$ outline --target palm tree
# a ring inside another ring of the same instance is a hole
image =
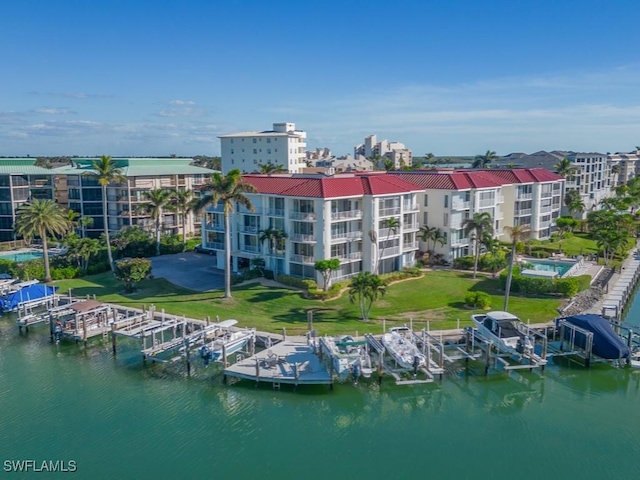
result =
[[[388,231],[382,247],[379,251],[378,258],[376,264],[376,273],[379,273],[380,263],[387,243],[392,235],[396,236],[400,227],[400,219],[393,217],[391,217],[383,221],[384,226]]]
[[[100,251],[100,243],[98,239],[86,238],[81,238],[77,245],[77,255],[83,260],[82,269],[85,271],[87,271],[89,265],[89,261],[92,256],[98,254]]]
[[[499,158],[494,151],[487,150],[487,152],[483,155],[476,155],[472,164],[472,168],[487,168],[490,163]]]
[[[566,192],[564,199],[564,204],[568,207],[569,213],[573,215],[574,212],[578,213],[584,211],[585,207],[584,203],[581,198],[579,191],[574,189],[571,189]]]
[[[269,162],[270,163],[264,164],[259,164],[260,173],[263,174],[267,174],[269,175],[273,173],[282,173],[286,171],[282,165],[280,164],[273,164]]]
[[[139,207],[140,211],[150,216],[154,222],[154,227],[156,243],[156,255],[160,255],[161,224],[163,217],[164,209],[170,206],[172,201],[174,192],[164,189],[155,189],[143,193],[146,202]]]
[[[554,167],[555,172],[564,178],[570,177],[577,172],[577,169],[568,158],[564,157],[557,163]]]
[[[40,237],[42,241],[44,266],[45,268],[45,282],[51,282],[51,277],[48,250],[47,235],[65,235],[68,231],[70,224],[65,212],[61,207],[52,200],[47,199],[41,200],[35,198],[29,202],[23,204],[17,209],[15,227],[16,233],[26,238],[30,238],[36,236]]]
[[[491,216],[488,212],[483,212],[481,213],[475,213],[472,218],[467,218],[463,223],[463,228],[469,233],[473,233],[474,247],[475,253],[473,278],[477,278],[477,272],[478,262],[480,254],[480,250],[485,233],[493,233],[493,220]]]
[[[201,189],[201,197],[196,206],[195,211],[199,212],[208,205],[222,203],[225,227],[225,293],[224,298],[231,298],[231,249],[230,216],[234,209],[234,204],[238,203],[251,211],[255,210],[254,206],[245,194],[256,192],[255,186],[247,183],[243,183],[241,173],[239,169],[233,169],[224,176],[217,172],[212,175],[208,182]]]
[[[93,168],[94,172],[89,173],[97,176],[102,189],[102,198],[103,216],[105,239],[107,247],[108,258],[111,270],[114,271],[114,266],[110,242],[108,221],[107,208],[107,185],[114,183],[124,183],[128,180],[123,175],[121,169],[117,167],[111,156],[102,156],[100,159],[93,162]]]
[[[419,239],[426,243],[427,252],[431,251],[429,243],[432,240],[434,240],[434,236],[436,231],[436,227],[430,227],[427,225],[423,225],[420,229],[418,236]],[[434,243],[434,249],[435,247],[435,241]]]
[[[188,215],[196,205],[197,199],[195,199],[193,190],[180,189],[173,193],[169,208],[174,211],[180,216],[182,229],[183,247],[186,246],[186,224]]]
[[[508,274],[505,288],[504,311],[508,311],[508,303],[512,279],[514,262],[515,262],[516,252],[516,246],[517,242],[525,240],[532,232],[532,229],[527,225],[515,225],[511,227],[507,226],[503,230],[510,236],[512,244]]]
[[[351,303],[358,303],[362,320],[367,322],[373,302],[386,293],[386,286],[383,280],[377,275],[367,272],[361,272],[357,277],[353,278],[349,291],[349,298]]]
[[[271,227],[267,228],[259,231],[259,241],[263,243],[268,242],[270,252],[273,256],[277,250],[284,250],[284,242],[287,238],[287,234],[282,230]],[[274,264],[274,276],[277,277],[277,259]]]

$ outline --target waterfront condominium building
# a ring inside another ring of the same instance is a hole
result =
[[[582,214],[584,218],[589,211],[598,210],[600,201],[605,198],[610,197],[614,194],[614,189],[616,182],[611,173],[610,162],[606,154],[596,153],[581,153],[569,152],[565,155],[571,162],[576,171],[573,174],[567,177],[566,186],[566,190],[576,190],[580,193],[580,197],[586,207]]]
[[[127,182],[110,184],[107,188],[107,215],[109,231],[116,232],[127,226],[139,226],[151,231],[155,228],[152,218],[140,208],[145,202],[145,193],[154,189],[181,190],[193,190],[197,197],[200,188],[214,170],[190,165],[191,158],[114,158],[115,165],[121,170]],[[98,237],[104,230],[102,196],[102,189],[94,172],[93,165],[95,158],[74,158],[71,166],[57,168],[49,171],[55,175],[56,189],[56,197],[61,205],[76,211],[84,217],[91,217],[94,223],[85,229],[86,236]],[[162,225],[163,233],[172,234],[182,234],[182,220],[177,213],[166,209],[163,214]],[[200,216],[191,212],[187,214],[185,225],[187,236],[200,235]]]
[[[395,169],[399,169],[405,166],[411,166],[413,161],[412,151],[406,148],[404,144],[399,142],[389,142],[387,139],[378,141],[376,135],[370,135],[364,138],[364,143],[354,146],[354,157],[363,156],[367,158],[375,158],[379,157],[389,159],[393,164]],[[383,167],[380,161],[377,167]]]
[[[272,130],[235,133],[220,136],[221,144],[221,156],[222,172],[226,175],[230,170],[238,168],[242,173],[256,173],[260,171],[260,166],[270,164],[281,167],[283,171],[291,173],[299,173],[306,165],[306,132],[296,129],[294,123],[274,123]]]
[[[493,220],[494,237],[506,241],[510,240],[503,227],[518,225],[529,225],[533,231],[531,237],[537,239],[548,239],[554,228],[555,219],[560,215],[564,179],[558,175],[543,169],[491,170],[429,170],[398,172],[391,173],[420,187],[423,192],[419,196],[420,213],[418,217],[421,225],[440,229],[444,243],[435,245],[435,252],[443,255],[450,260],[473,253],[474,241],[464,222],[478,213],[488,213]],[[433,247],[421,241],[421,251]]]
[[[24,203],[33,199],[54,199],[54,184],[51,169],[35,166],[33,158],[13,158],[9,159],[0,159],[0,242],[16,240],[16,236],[14,228],[17,208]]]
[[[631,152],[617,152],[613,154],[608,154],[608,158],[611,170],[612,179],[614,186],[625,185],[632,178],[636,176],[640,173],[640,148]]]
[[[418,244],[416,235],[419,230],[417,196],[419,188],[403,179],[385,174],[343,174],[332,176],[321,174],[276,174],[272,175],[244,175],[244,181],[254,186],[258,192],[248,195],[256,210],[249,211],[242,207],[234,213],[231,222],[231,251],[234,271],[249,265],[251,260],[258,257],[265,258],[266,267],[277,272],[321,281],[314,265],[317,260],[339,258],[341,263],[339,271],[334,274],[334,279],[349,278],[363,271],[384,273],[414,265]],[[213,205],[206,211],[203,226],[203,246],[216,252],[218,268],[224,268],[224,220],[221,205]]]

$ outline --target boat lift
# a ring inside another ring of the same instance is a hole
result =
[[[436,374],[441,374],[439,368],[432,362],[427,362],[427,367],[417,368],[403,368],[399,367],[384,345],[375,337],[371,334],[365,334],[365,339],[369,350],[372,363],[376,366],[378,374],[378,384],[381,384],[383,373],[387,373],[393,377],[397,385],[406,385],[430,383],[434,382]],[[424,373],[425,378],[416,378],[418,372]],[[409,379],[402,376],[408,374],[413,374],[413,378]],[[434,368],[434,373],[429,369]]]

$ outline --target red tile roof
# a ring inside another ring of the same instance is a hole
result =
[[[444,171],[432,170],[397,172],[392,174],[410,182],[424,189],[436,189],[459,190],[490,188],[511,184],[522,183],[545,182],[561,180],[561,176],[542,168],[534,168],[532,169],[503,169],[481,170],[464,170]]]
[[[414,184],[392,175],[337,175],[333,176],[315,175],[303,175],[281,174],[268,175],[248,174],[243,176],[244,181],[253,185],[259,193],[286,196],[329,198],[370,195],[380,195],[397,194],[420,191]]]

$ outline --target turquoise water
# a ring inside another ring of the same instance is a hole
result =
[[[0,457],[4,460],[75,460],[77,467],[75,478],[106,478],[317,479],[378,478],[491,479],[605,479],[636,478],[640,472],[640,372],[600,364],[589,370],[564,362],[559,365],[552,362],[545,372],[482,375],[482,365],[472,363],[467,369],[462,362],[449,371],[442,383],[398,388],[387,378],[381,387],[374,383],[337,385],[332,392],[325,387],[276,390],[246,382],[223,386],[218,369],[196,366],[196,376],[186,379],[182,365],[143,364],[135,342],[119,340],[117,358],[112,358],[109,341],[96,340],[86,349],[76,344],[51,345],[44,326],[34,326],[28,334],[20,334],[11,318],[0,317]],[[13,478],[31,478],[26,475],[14,474]],[[66,477],[67,473],[42,477]]]
[[[22,262],[30,260],[37,258],[42,258],[43,254],[40,252],[25,252],[15,253],[8,252],[0,254],[0,259],[4,260],[8,260],[18,262]]]
[[[545,261],[526,259],[526,263],[533,265],[533,270],[544,271],[556,271],[561,278],[575,263],[575,262],[546,261]]]

